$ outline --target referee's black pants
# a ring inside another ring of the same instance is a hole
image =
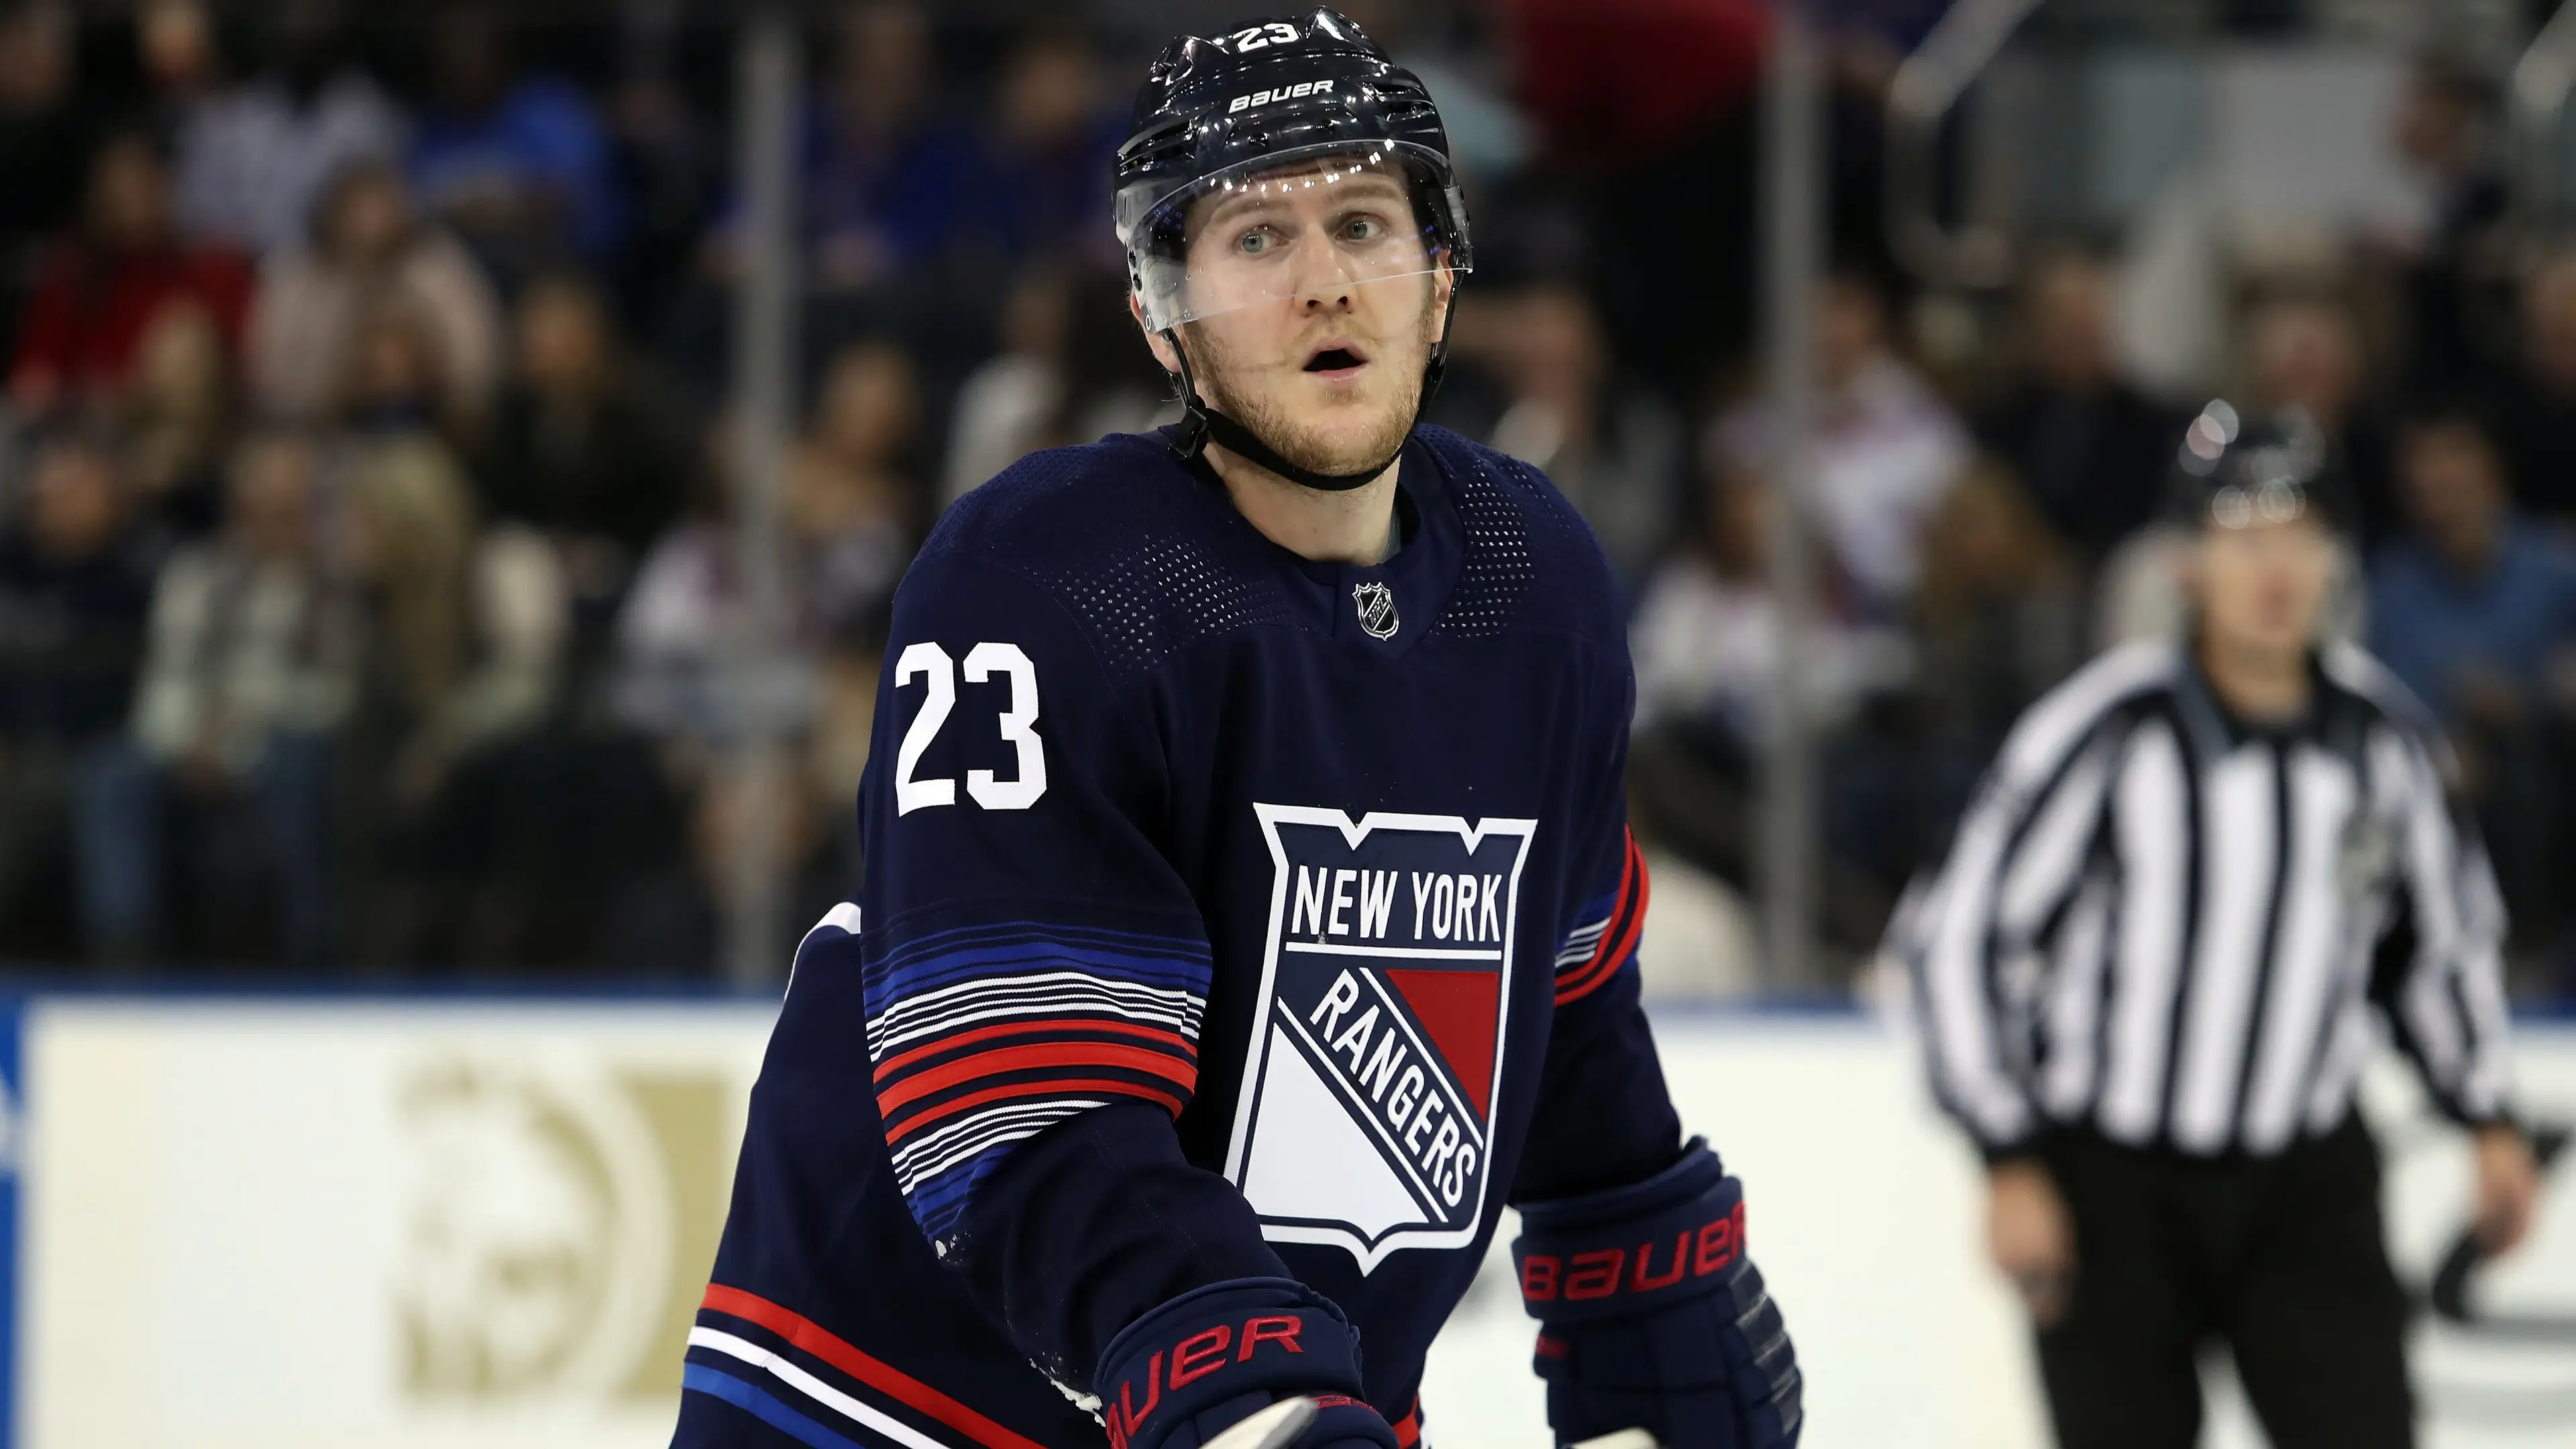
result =
[[[2229,1345],[2242,1386],[2274,1449],[2413,1449],[2413,1405],[2403,1353],[2407,1308],[2386,1256],[2379,1199],[2380,1167],[2376,1146],[2356,1116],[2324,1137],[2301,1142],[2274,1158],[2207,1161],[2122,1147],[2090,1134],[2057,1138],[2041,1153],[2071,1211],[2079,1266],[2067,1313],[2036,1340],[2060,1449],[2193,1449],[2203,1415],[2197,1351],[2212,1340]]]

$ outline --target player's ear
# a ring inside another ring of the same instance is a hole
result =
[[[1159,364],[1167,374],[1178,375],[1181,370],[1181,360],[1167,338],[1149,325],[1144,316],[1139,298],[1131,291],[1128,297],[1131,315],[1143,334],[1146,342]]]
[[[1446,340],[1446,331],[1455,319],[1451,303],[1458,280],[1457,273],[1450,264],[1448,252],[1443,251],[1433,270],[1433,289],[1430,301],[1434,323],[1431,333],[1431,343],[1435,348]]]

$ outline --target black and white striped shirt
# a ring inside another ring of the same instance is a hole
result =
[[[2320,654],[2315,702],[2301,725],[2266,731],[2231,719],[2182,645],[2150,642],[2099,658],[2032,708],[2017,725],[1962,823],[1946,864],[1899,916],[1893,943],[1911,962],[1936,1093],[1990,1155],[2011,1152],[2053,1125],[2202,1156],[2273,1153],[2341,1122],[2382,1017],[2448,1114],[2474,1123],[2503,1115],[2506,1090],[2501,904],[2477,837],[2448,806],[2438,738],[2421,707],[2367,654],[2339,645]]]

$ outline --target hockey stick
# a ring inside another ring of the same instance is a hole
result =
[[[1204,1449],[1284,1449],[1304,1433],[1319,1411],[1313,1398],[1299,1397],[1280,1401],[1231,1426],[1206,1445]]]
[[[1312,1422],[1317,1411],[1313,1399],[1301,1397],[1277,1403],[1231,1427],[1207,1445],[1205,1449],[1286,1449]],[[1569,1449],[1661,1449],[1657,1441],[1645,1429],[1633,1428],[1582,1441]]]

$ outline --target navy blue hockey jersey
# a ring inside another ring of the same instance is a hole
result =
[[[1312,563],[1270,542],[1237,513],[1213,474],[1145,435],[1034,455],[951,509],[899,590],[860,811],[865,867],[860,893],[806,936],[752,1102],[727,1228],[688,1354],[679,1444],[1098,1446],[1103,1432],[1083,1401],[1102,1346],[1151,1307],[1208,1281],[1290,1275],[1335,1301],[1359,1328],[1368,1397],[1411,1443],[1424,1352],[1477,1270],[1503,1204],[1641,1180],[1677,1159],[1681,1139],[1638,1003],[1633,957],[1647,886],[1626,828],[1621,782],[1633,689],[1619,601],[1589,529],[1535,469],[1429,428],[1403,454],[1399,550],[1378,567]]]

